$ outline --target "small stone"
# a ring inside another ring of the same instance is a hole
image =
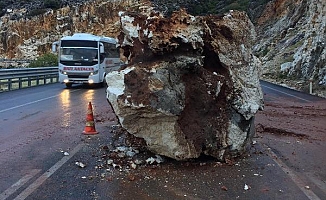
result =
[[[135,162],[134,163],[137,165],[140,165],[144,162],[141,160],[137,159],[133,161]]]
[[[75,162],[75,164],[81,168],[83,168],[87,166],[81,162]]]
[[[63,156],[69,156],[69,153],[67,152],[62,153],[65,155]]]
[[[127,155],[123,152],[121,152],[116,155],[120,158],[123,158]]]
[[[156,162],[158,163],[162,163],[164,160],[163,159],[160,155],[156,155]]]
[[[249,185],[245,184],[244,186],[244,190],[249,190],[251,187]]]
[[[110,160],[107,160],[107,164],[110,165],[112,165],[114,161],[112,159],[108,159]]]
[[[228,189],[226,186],[222,186],[221,189],[225,191],[229,190]]]
[[[126,154],[127,157],[133,157],[136,153],[132,151],[127,151]]]
[[[123,146],[119,146],[121,147],[117,147],[116,150],[122,152],[126,152],[127,151],[127,147]]]
[[[131,168],[134,169],[138,168],[137,167],[137,165],[136,164],[132,162],[131,164]]]
[[[119,169],[123,168],[119,165],[114,163],[112,163],[113,168],[117,168],[116,169],[118,168]]]
[[[163,162],[164,161],[162,157],[158,155],[156,155],[156,157],[157,158],[151,157],[147,159],[146,160],[147,165],[148,164],[152,164],[156,163],[159,164]]]
[[[129,181],[134,181],[135,180],[135,176],[133,175],[129,175],[128,178]]]
[[[153,164],[155,161],[156,160],[152,157],[151,157],[147,159],[146,158],[146,163],[149,164]]]

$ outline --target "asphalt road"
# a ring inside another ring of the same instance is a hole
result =
[[[324,99],[323,98],[316,96],[300,92],[290,88],[288,88],[278,85],[264,81],[261,81],[261,85],[262,89],[265,94],[269,94],[267,96],[265,95],[264,97],[266,102],[271,101],[272,101],[281,97],[284,98],[285,98],[291,101],[303,103],[307,103],[319,101]]]
[[[87,88],[78,86],[66,90],[62,84],[54,84],[3,93],[0,93],[0,199],[92,199],[257,199],[324,199],[326,193],[319,193],[303,188],[302,183],[291,176],[293,168],[285,168],[277,155],[258,144],[252,145],[250,152],[232,164],[222,164],[208,158],[194,161],[184,162],[169,161],[162,165],[157,165],[124,170],[103,167],[105,152],[102,147],[110,144],[112,137],[112,112],[105,98],[105,88]],[[289,98],[296,101],[311,102],[320,99],[312,96],[302,94],[267,83],[262,82],[263,93],[268,93],[266,101],[271,101],[280,97]],[[97,120],[96,127],[100,134],[92,136],[86,136],[82,134],[84,128],[88,102],[92,102],[93,106],[94,116]],[[85,168],[78,167],[74,162],[82,162],[86,164]],[[70,153],[65,157],[64,152]]]
[[[92,102],[94,111],[98,110],[107,111],[109,107],[105,97],[105,88],[93,88],[77,86],[70,89],[65,89],[64,85],[58,84],[53,84],[42,86],[7,92],[0,94],[0,170],[0,199],[6,198],[20,189],[25,183],[39,176],[48,170],[63,158],[63,152],[69,152],[82,143],[83,136],[82,132],[84,129],[88,103]]]
[[[285,88],[266,82],[262,82],[262,87],[264,91],[265,105],[264,111],[260,112],[256,115],[256,134],[259,138],[256,139],[266,148],[271,150],[270,156],[276,158],[275,160],[288,174],[305,193],[312,199],[326,199],[326,172],[325,168],[326,164],[325,154],[326,146],[326,99]]]

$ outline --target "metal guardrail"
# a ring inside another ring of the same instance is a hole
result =
[[[8,59],[0,58],[0,62],[13,63],[14,62],[29,63],[34,60],[24,59]]]
[[[58,82],[58,67],[45,67],[41,68],[35,68],[13,69],[0,69],[0,92],[8,91],[18,89],[35,86]]]

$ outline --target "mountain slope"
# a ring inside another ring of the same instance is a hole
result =
[[[246,11],[248,15],[253,22],[258,36],[254,50],[255,54],[262,61],[261,72],[263,78],[280,83],[284,83],[302,90],[307,90],[310,78],[314,84],[314,91],[325,89],[326,79],[326,52],[325,48],[326,36],[326,2],[321,0],[206,0],[150,0],[156,9],[167,15],[181,8],[186,8],[188,12],[194,15],[207,15],[214,14],[221,15],[230,9]],[[130,1],[118,0],[114,1],[102,0],[95,1],[89,0],[79,0],[75,1],[63,0],[56,1],[52,0],[40,0],[36,1],[26,0],[1,0],[0,9],[3,15],[0,22],[0,57],[13,58],[35,59],[37,56],[50,51],[50,46],[52,42],[58,39],[63,35],[67,35],[77,32],[87,32],[115,37],[119,31],[119,22],[118,12],[126,10],[138,12],[140,6],[149,6],[148,1],[128,0]],[[65,6],[59,10],[55,8]]]
[[[326,21],[326,2],[319,0],[277,0],[271,2],[267,5],[263,14],[257,19],[256,30],[259,36],[255,46],[256,55],[262,60],[263,72],[265,76],[281,82],[285,80],[291,86],[307,91],[310,79],[314,84],[314,90],[320,90],[324,89],[326,82]]]

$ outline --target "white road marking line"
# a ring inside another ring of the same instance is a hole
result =
[[[21,193],[13,200],[23,200],[25,199],[40,186],[53,174],[62,166],[79,151],[84,145],[84,143],[79,143],[70,153],[69,151],[69,156],[66,156],[64,157],[60,160],[48,170],[43,174],[35,181],[30,185]]]
[[[261,86],[272,90],[286,95],[289,96],[293,97],[297,99],[299,99],[303,101],[309,102],[313,102],[312,101],[305,99],[294,95],[288,94],[290,93],[283,92],[279,90],[273,88],[263,85],[261,85]]]
[[[0,109],[0,113],[12,110],[18,108],[22,107],[36,103],[47,100],[53,98],[60,96],[62,94],[57,94],[59,95],[56,95],[45,98],[30,102],[16,106],[9,108],[1,110]],[[73,91],[70,92],[75,92],[81,89],[77,89]]]
[[[276,154],[269,148],[268,154],[274,161],[293,181],[304,194],[311,200],[321,200],[313,191],[305,188],[306,184],[292,171],[289,167],[278,158]]]
[[[7,199],[7,198],[18,190],[21,186],[25,184],[32,178],[42,170],[40,169],[32,169],[34,170],[30,170],[29,173],[15,183],[9,188],[2,193],[0,195],[0,199],[3,200]]]

